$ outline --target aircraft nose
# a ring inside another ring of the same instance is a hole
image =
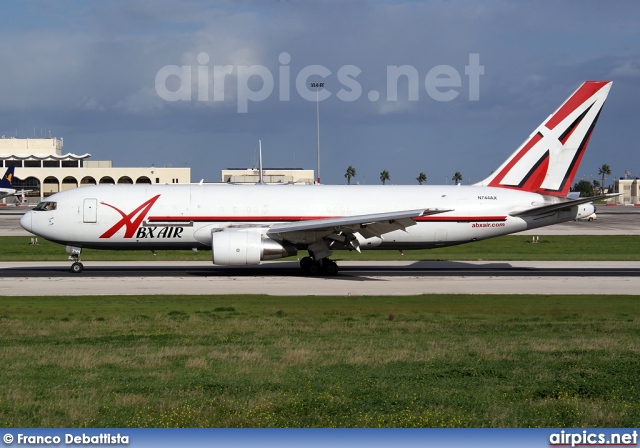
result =
[[[32,212],[28,211],[19,220],[21,227],[30,232],[32,232]]]

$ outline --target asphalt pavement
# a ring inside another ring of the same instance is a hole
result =
[[[637,295],[640,290],[640,262],[581,262],[579,267],[575,262],[340,262],[341,270],[336,277],[307,277],[302,275],[296,262],[268,262],[261,266],[240,268],[215,266],[207,262],[87,262],[82,274],[71,274],[68,263],[55,262],[41,263],[20,263],[0,263],[0,295],[10,296],[91,295],[143,295],[147,294],[194,295],[251,294],[321,296],[333,295],[344,296],[379,295],[456,294],[560,294]]]

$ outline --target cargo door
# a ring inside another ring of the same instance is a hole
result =
[[[84,203],[83,222],[86,223],[97,223],[97,199],[87,198],[89,199],[84,199]]]

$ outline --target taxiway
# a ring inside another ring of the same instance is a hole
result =
[[[297,262],[270,262],[260,266],[239,268],[214,266],[207,262],[155,262],[151,264],[136,262],[92,262],[87,264],[84,272],[80,275],[70,273],[68,263],[0,263],[0,292],[4,296],[63,295],[108,295],[175,294],[188,295],[251,294],[286,295],[405,295],[442,293],[455,294],[637,294],[640,289],[640,262],[580,262],[579,266],[574,262],[430,262],[341,262],[340,274],[330,278],[301,276]]]

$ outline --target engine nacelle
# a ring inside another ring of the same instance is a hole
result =
[[[261,261],[281,258],[296,255],[297,251],[294,246],[285,242],[284,243],[262,235],[262,230],[254,229],[233,229],[231,230],[216,230],[212,232],[212,259],[214,264],[221,265],[258,265]]]
[[[576,216],[575,219],[579,219],[586,218],[592,215],[596,212],[596,207],[591,203],[585,203],[587,204],[582,204],[578,206],[578,211]]]

